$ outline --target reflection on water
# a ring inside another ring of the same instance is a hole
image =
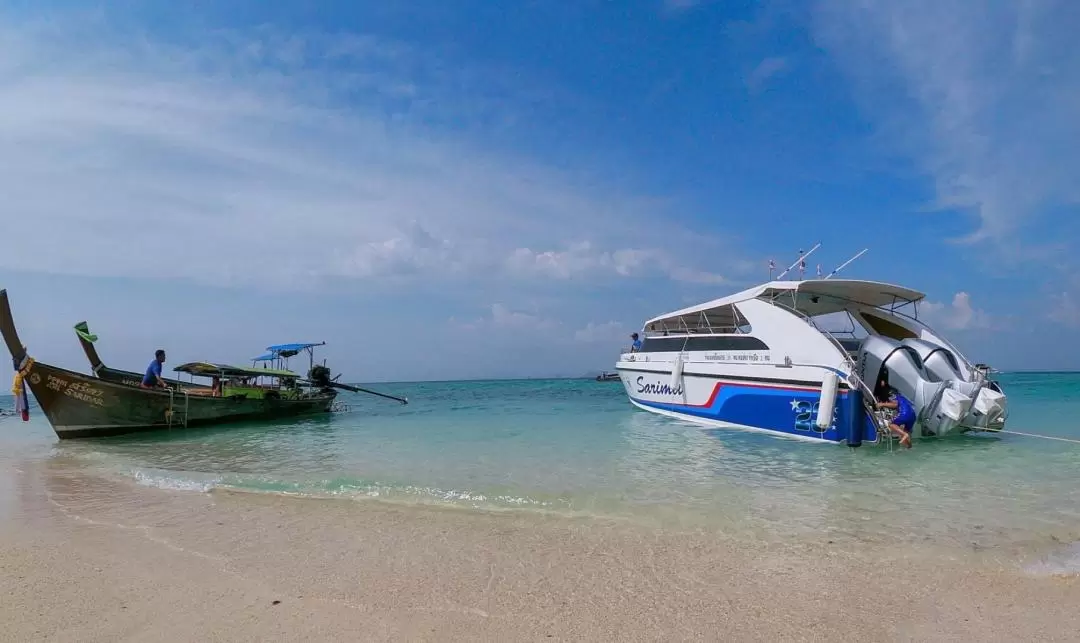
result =
[[[165,488],[203,490],[222,486],[250,490],[422,502],[494,509],[521,508],[627,516],[674,526],[703,527],[770,539],[907,541],[974,546],[1030,542],[1053,537],[1068,543],[1080,536],[1080,506],[1072,491],[1080,460],[1080,448],[1010,436],[967,436],[919,442],[911,451],[805,444],[754,433],[709,429],[630,408],[620,387],[588,380],[409,384],[394,387],[410,397],[408,407],[363,397],[350,398],[351,412],[320,418],[58,443],[38,413],[30,424],[8,423],[2,436],[7,453],[81,463]],[[1011,426],[1022,430],[1076,436],[1077,378],[1023,375],[1005,383],[1012,408]]]

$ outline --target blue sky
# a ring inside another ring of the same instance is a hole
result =
[[[767,260],[790,264],[798,250],[824,243],[809,263],[827,271],[866,246],[872,250],[844,272],[847,276],[899,282],[929,293],[924,312],[974,359],[1008,369],[1080,367],[1080,281],[1077,276],[1080,121],[1080,50],[1070,46],[1080,9],[1071,3],[644,1],[532,2],[110,3],[16,2],[0,13],[0,190],[4,195],[0,287],[8,288],[25,341],[38,358],[84,368],[71,326],[84,318],[99,335],[107,363],[141,370],[159,346],[179,360],[243,361],[273,342],[327,340],[330,363],[354,381],[565,375],[610,368],[628,333],[654,314],[740,289],[767,277]]]

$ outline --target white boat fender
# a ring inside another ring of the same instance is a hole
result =
[[[682,355],[680,352],[677,356],[672,368],[671,378],[669,384],[672,391],[677,391],[682,386],[683,364]]]
[[[816,421],[816,425],[819,430],[824,431],[831,427],[833,422],[838,385],[838,377],[834,371],[826,370],[822,380],[822,385]]]

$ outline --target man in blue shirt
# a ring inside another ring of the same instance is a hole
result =
[[[639,334],[635,332],[631,334],[632,342],[632,352],[637,352],[641,350],[642,346],[642,342],[639,338]]]
[[[155,354],[155,358],[148,367],[141,383],[142,388],[168,387],[162,376],[162,365],[166,360],[166,355],[164,350],[158,349]]]
[[[897,414],[890,422],[889,429],[900,436],[900,445],[911,448],[911,435],[916,419],[916,414],[913,406],[909,400],[898,391],[889,387],[887,375],[883,374],[879,379],[876,393],[878,398],[876,408],[884,408],[895,409]]]

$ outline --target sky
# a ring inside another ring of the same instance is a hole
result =
[[[326,340],[321,355],[350,382],[567,375],[610,369],[629,334],[652,316],[766,281],[770,258],[784,267],[819,241],[807,277],[869,249],[841,275],[899,283],[928,293],[920,315],[956,342],[969,358],[1005,369],[1080,369],[1080,282],[1074,257],[1080,241],[1080,49],[1070,45],[1080,22],[1080,4],[1064,2],[674,0],[307,2],[74,2],[17,0],[0,9],[0,287],[7,288],[23,340],[37,358],[82,371],[86,365],[71,327],[86,319],[107,365],[142,371],[160,346],[174,365],[196,359],[243,363],[273,343]]]

